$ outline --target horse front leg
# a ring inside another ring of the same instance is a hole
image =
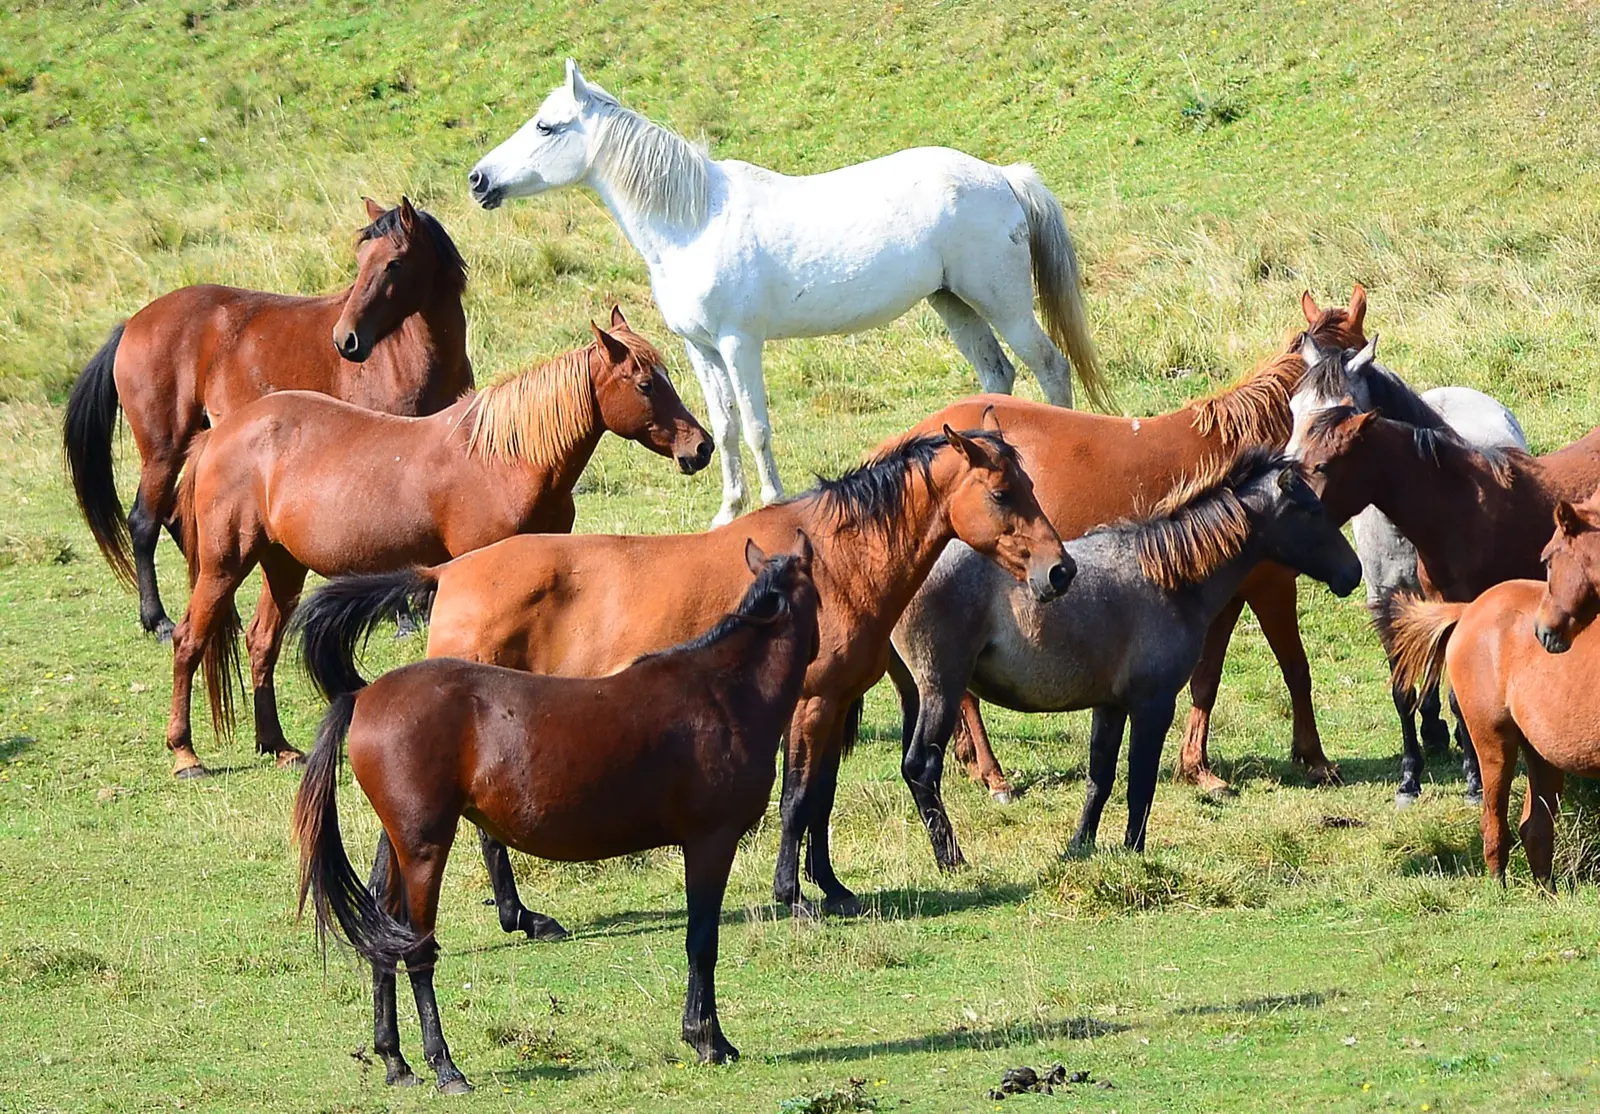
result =
[[[1298,624],[1297,597],[1297,574],[1281,566],[1266,566],[1250,578],[1245,596],[1277,661],[1291,699],[1293,722],[1292,761],[1304,767],[1313,784],[1338,785],[1340,780],[1338,768],[1324,753],[1317,726],[1312,698],[1311,672]]]
[[[528,909],[521,901],[517,890],[508,850],[505,845],[479,828],[480,843],[502,929],[508,933],[523,931],[528,939],[553,941],[567,938],[568,932],[555,919]]]
[[[1174,716],[1174,701],[1169,698],[1162,700],[1153,700],[1137,709],[1130,717],[1129,736],[1128,817],[1124,845],[1130,850],[1142,853],[1145,848],[1146,836],[1157,780],[1163,743]]]
[[[783,490],[773,452],[771,430],[762,363],[762,341],[756,338],[732,336],[723,338],[719,343],[719,351],[730,376],[745,440],[756,461],[764,506],[783,498]]]
[[[1093,708],[1085,802],[1078,828],[1069,845],[1074,852],[1085,853],[1093,850],[1105,804],[1109,799],[1115,778],[1115,771],[1127,714],[1120,708],[1104,705]]]
[[[1191,676],[1190,687],[1192,707],[1174,772],[1175,780],[1192,784],[1209,794],[1229,792],[1229,785],[1210,770],[1207,750],[1210,716],[1218,693],[1223,665],[1234,628],[1245,604],[1242,597],[1236,597],[1224,607],[1207,631],[1200,658]]]
[[[717,350],[686,339],[685,347],[691,365],[701,386],[719,459],[723,484],[723,498],[721,507],[712,522],[713,527],[727,524],[744,511],[746,499],[740,447],[740,426],[735,410],[731,380]]]
[[[832,724],[833,712],[827,701],[811,696],[800,701],[791,720],[788,744],[784,754],[780,800],[780,835],[773,887],[774,903],[789,907],[795,917],[814,919],[819,915],[816,906],[804,897],[800,885],[800,849],[809,824],[814,786],[814,765],[819,744]]]
[[[688,976],[682,1027],[682,1039],[697,1051],[701,1063],[719,1063],[739,1059],[739,1052],[723,1035],[717,1013],[715,995],[715,971],[722,903],[740,833],[736,831],[717,832],[683,846],[688,918],[686,937]]]
[[[1004,805],[1012,802],[1015,790],[993,751],[981,713],[981,706],[977,697],[967,692],[962,698],[960,715],[956,720],[954,739],[954,756],[966,766],[969,779],[985,786],[996,803]]]

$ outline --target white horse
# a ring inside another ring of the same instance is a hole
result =
[[[1037,376],[1050,403],[1072,405],[1071,369],[1075,367],[1092,402],[1106,399],[1081,301],[1077,258],[1060,205],[1030,165],[996,166],[950,149],[918,148],[815,176],[791,177],[736,160],[719,160],[587,82],[569,58],[565,84],[550,92],[531,121],[479,161],[468,177],[472,196],[488,210],[508,199],[581,183],[596,192],[648,266],[654,296],[668,327],[681,336],[706,397],[725,487],[717,524],[731,520],[746,506],[738,442],[741,428],[758,466],[763,503],[783,495],[772,451],[761,355],[765,340],[849,333],[889,323],[924,297],[945,322],[959,350],[975,367],[985,391],[1010,393],[1016,374],[989,326]],[[1045,329],[1034,316],[1033,285],[1037,283]]]

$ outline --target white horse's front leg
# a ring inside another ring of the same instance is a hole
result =
[[[745,440],[756,460],[763,504],[771,504],[784,496],[771,444],[771,432],[762,364],[762,340],[733,336],[722,338],[718,345],[724,365],[730,373]]]
[[[717,350],[686,340],[685,347],[691,365],[700,383],[707,407],[714,440],[720,461],[723,484],[723,504],[712,522],[713,527],[727,524],[744,511],[745,494],[739,442],[740,437],[739,422],[735,412],[731,380]]]

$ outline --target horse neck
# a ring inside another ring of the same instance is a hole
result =
[[[744,707],[750,715],[773,714],[774,739],[787,722],[787,715],[778,714],[794,704],[804,679],[807,663],[800,660],[800,647],[793,615],[785,619],[781,630],[749,624],[711,648],[722,668],[710,671],[706,675],[722,678],[734,705]]]
[[[664,216],[638,204],[613,182],[609,173],[597,165],[592,167],[582,182],[597,194],[629,242],[650,266],[656,265],[668,249],[694,239],[702,227],[689,227],[667,220]],[[708,179],[714,181],[719,173],[716,163],[707,158]]]
[[[596,397],[586,348],[584,352],[584,389],[575,393],[581,409],[573,416],[571,440],[559,446],[559,455],[546,459],[533,459],[523,453],[515,456],[481,450],[474,454],[487,478],[508,492],[520,492],[520,500],[530,513],[538,503],[560,496],[570,496],[606,431]],[[471,399],[465,399],[450,410],[461,408],[460,433],[464,444],[472,429]],[[549,373],[557,375],[573,374],[567,368],[558,367]],[[537,426],[554,429],[555,420],[541,420]],[[547,373],[543,367],[522,373],[534,376]]]
[[[1255,519],[1252,515],[1250,531],[1238,553],[1220,564],[1205,579],[1178,589],[1177,594],[1187,596],[1193,603],[1207,628],[1237,595],[1242,584],[1264,558],[1263,547],[1259,540]]]
[[[386,372],[395,395],[403,399],[415,398],[419,412],[428,413],[443,407],[471,388],[470,368],[466,355],[467,325],[460,293],[438,278],[423,307],[404,318],[396,328],[377,343],[370,358],[349,374],[359,382],[370,383],[373,372]]]

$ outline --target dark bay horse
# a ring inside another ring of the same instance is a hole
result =
[[[900,695],[904,719],[903,776],[917,804],[941,869],[954,869],[964,861],[939,793],[943,756],[965,692],[1018,711],[1093,711],[1087,798],[1073,846],[1091,849],[1111,790],[1125,727],[1129,734],[1127,848],[1143,851],[1162,749],[1179,693],[1191,676],[1210,627],[1258,564],[1266,560],[1325,582],[1341,597],[1354,590],[1361,577],[1359,559],[1291,462],[1259,446],[1231,461],[1218,457],[1163,497],[1148,517],[1100,529],[1066,543],[1078,574],[1068,595],[1044,605],[1025,598],[971,552],[953,546],[942,556],[894,630],[895,661],[890,671]]]
[[[891,628],[947,544],[957,538],[991,559],[1043,600],[1064,592],[1073,572],[1057,535],[1036,502],[1028,472],[989,414],[984,428],[961,433],[951,429],[899,441],[844,476],[706,533],[664,536],[526,535],[489,546],[440,566],[381,576],[338,578],[309,597],[301,611],[305,661],[324,692],[347,691],[361,682],[353,661],[360,638],[409,600],[430,617],[429,657],[451,656],[562,676],[602,676],[703,629],[739,597],[745,538],[776,550],[802,528],[818,547],[817,582],[822,602],[821,651],[810,669],[790,729],[782,796],[780,847],[774,882],[775,900],[806,916],[815,912],[800,890],[799,852],[805,840],[807,875],[822,888],[827,912],[854,913],[860,904],[834,873],[827,838],[840,760],[854,740],[862,697],[888,668]],[[504,850],[486,846],[503,925],[508,931],[537,929],[516,895]],[[649,570],[652,591],[640,593],[639,570]]]
[[[1559,500],[1580,500],[1600,486],[1600,428],[1559,451],[1535,457],[1514,449],[1472,448],[1447,427],[1421,427],[1343,405],[1318,412],[1305,427],[1300,456],[1331,517],[1343,522],[1369,505],[1377,507],[1418,550],[1418,579],[1424,593],[1443,601],[1467,603],[1500,581],[1542,577],[1541,548],[1549,536],[1548,524]],[[1399,797],[1419,795],[1424,758],[1419,749],[1403,754]],[[1478,769],[1468,731],[1457,734],[1462,744],[1469,797],[1479,793]],[[1392,682],[1398,687],[1415,672],[1397,670]],[[1377,617],[1386,646],[1391,644],[1382,613]]]
[[[1365,294],[1358,286],[1348,307],[1317,308],[1308,296],[1302,303],[1307,327],[1282,350],[1229,388],[1160,416],[1130,419],[1075,412],[995,395],[956,403],[918,426],[917,433],[946,421],[958,427],[971,424],[983,406],[994,405],[1011,439],[1030,462],[1041,506],[1064,537],[1074,537],[1137,513],[1216,456],[1231,459],[1248,446],[1282,448],[1293,430],[1290,400],[1307,369],[1301,352],[1307,336],[1336,352],[1364,343]],[[1176,770],[1177,776],[1212,791],[1225,785],[1209,768],[1206,743],[1227,647],[1242,608],[1249,603],[1278,662],[1291,698],[1293,714],[1292,757],[1318,782],[1337,780],[1337,768],[1323,753],[1312,702],[1310,668],[1299,633],[1294,573],[1268,563],[1258,566],[1213,626],[1191,683],[1192,708]],[[957,726],[956,755],[997,797],[1009,799],[1010,787],[987,741],[975,697],[963,698],[963,715]]]
[[[472,1089],[449,1056],[433,988],[438,900],[446,861],[461,817],[524,853],[562,861],[592,861],[664,846],[682,847],[688,907],[688,983],[681,1034],[706,1063],[738,1058],[717,1017],[714,981],[722,900],[739,839],[761,819],[769,802],[777,751],[818,646],[818,601],[810,545],[802,533],[796,552],[768,560],[753,540],[746,545],[746,562],[757,576],[734,611],[692,642],[642,658],[613,675],[594,679],[556,678],[450,659],[433,659],[392,671],[355,694],[336,697],[322,725],[294,806],[294,831],[300,847],[300,901],[313,896],[320,936],[335,927],[374,968],[374,1050],[382,1056],[390,1085],[418,1082],[399,1049],[395,963],[406,961],[422,1030],[424,1054],[443,1092],[461,1093]],[[341,844],[336,797],[340,753],[347,736],[350,767],[383,826],[372,881],[364,888]]]
[[[175,512],[177,479],[193,439],[200,431],[262,395],[281,390],[316,390],[367,408],[403,415],[428,415],[449,405],[473,385],[462,300],[468,269],[441,223],[406,200],[389,211],[367,199],[368,225],[357,237],[358,274],[350,288],[321,297],[286,296],[208,284],[186,287],[161,296],[117,328],[77,379],[68,401],[63,429],[64,453],[80,508],[102,553],[120,580],[138,586],[142,626],[165,640],[174,628],[160,600],[153,558],[160,530]],[[114,484],[112,445],[120,405],[142,461],[138,492],[126,519]]]
[[[1517,579],[1498,583],[1470,602],[1427,602],[1411,597],[1397,600],[1390,617],[1397,646],[1397,671],[1414,685],[1435,682],[1447,670],[1458,712],[1469,730],[1481,765],[1483,792],[1481,828],[1488,871],[1504,883],[1511,841],[1507,806],[1520,751],[1530,780],[1518,831],[1534,878],[1553,889],[1554,825],[1566,774],[1600,778],[1600,704],[1593,693],[1600,671],[1600,633],[1590,629],[1600,605],[1600,507],[1593,499],[1577,506],[1563,500],[1555,505],[1556,532],[1542,553],[1549,567],[1549,580]]]
[[[428,417],[399,417],[309,392],[279,392],[243,407],[197,439],[179,491],[192,586],[189,607],[175,634],[173,704],[167,735],[178,777],[204,773],[192,746],[188,709],[193,673],[203,657],[214,717],[225,727],[231,718],[229,657],[235,646],[234,594],[256,563],[263,569],[263,588],[249,635],[257,750],[293,762],[300,754],[286,742],[276,712],[273,673],[284,627],[311,569],[325,576],[354,572],[375,572],[442,561],[518,533],[570,531],[575,516],[572,490],[607,430],[675,460],[686,474],[702,469],[711,456],[712,440],[676,395],[658,352],[613,309],[611,333],[593,327],[594,343],[491,385]]]

